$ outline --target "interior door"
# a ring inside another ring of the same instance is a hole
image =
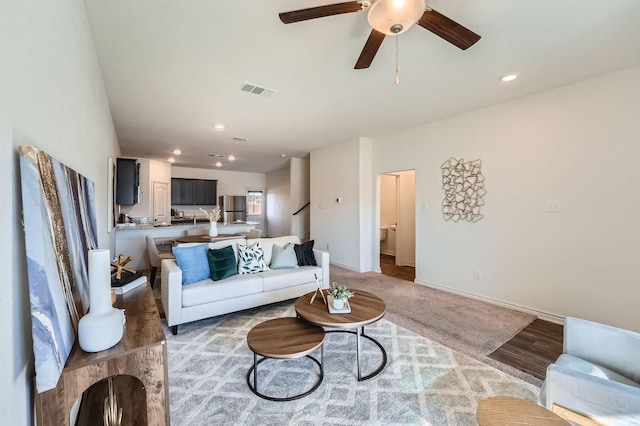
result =
[[[153,181],[153,224],[164,222],[169,224],[171,220],[170,213],[170,201],[169,182],[161,182]]]

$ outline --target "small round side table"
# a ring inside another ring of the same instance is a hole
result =
[[[247,374],[247,384],[254,394],[268,400],[275,401],[289,401],[301,398],[315,391],[323,381],[324,375],[323,361],[324,355],[324,340],[325,334],[323,328],[294,317],[271,319],[254,326],[247,335],[247,344],[254,354],[254,362]],[[258,365],[269,358],[280,359],[292,359],[306,356],[315,362],[319,368],[319,377],[315,384],[307,391],[290,397],[277,397],[269,396],[258,391],[257,370]],[[320,347],[320,361],[310,355],[314,351]],[[257,355],[264,356],[258,362]],[[253,380],[250,379],[253,372]]]
[[[477,412],[477,419],[480,426],[567,426],[570,424],[554,413],[530,401],[517,398],[497,396],[489,398],[480,402]]]

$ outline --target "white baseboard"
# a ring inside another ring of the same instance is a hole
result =
[[[504,301],[452,288],[442,285],[419,280],[415,278],[414,283],[455,294],[461,295],[467,297],[485,302],[531,314],[536,316],[540,319],[559,324],[564,324],[564,317],[560,315],[550,313],[543,311]]]
[[[337,262],[331,261],[330,260],[330,265],[332,265],[340,267],[346,269],[350,271],[360,273],[369,272],[371,271],[370,269],[364,270],[366,269],[360,269],[345,265]]]
[[[381,250],[380,253],[385,255],[394,256],[395,258],[395,251],[389,250]]]

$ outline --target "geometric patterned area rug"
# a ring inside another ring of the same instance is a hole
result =
[[[177,336],[165,329],[167,338],[171,424],[176,425],[330,425],[476,425],[477,403],[493,395],[511,396],[536,401],[539,388],[383,319],[365,329],[365,333],[374,337],[385,347],[388,358],[386,369],[374,378],[358,383],[356,373],[355,335],[343,333],[328,333],[325,338],[324,367],[324,380],[317,390],[304,398],[288,402],[272,402],[254,395],[247,386],[246,375],[253,362],[253,354],[246,344],[246,335],[253,326],[268,319],[295,316],[292,300],[182,325]],[[298,394],[310,388],[317,379],[318,366],[307,357],[290,360],[266,360],[258,366],[258,387],[260,392],[277,397]],[[366,339],[362,339],[362,372],[366,374],[376,369],[381,361],[380,349]],[[312,355],[319,360],[321,355],[318,349]]]

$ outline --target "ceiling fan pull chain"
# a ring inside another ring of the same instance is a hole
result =
[[[396,68],[395,85],[398,86],[399,84],[399,75],[400,69],[398,57],[399,39],[399,35],[397,35],[395,36],[396,40],[396,56],[395,54],[396,60]]]

